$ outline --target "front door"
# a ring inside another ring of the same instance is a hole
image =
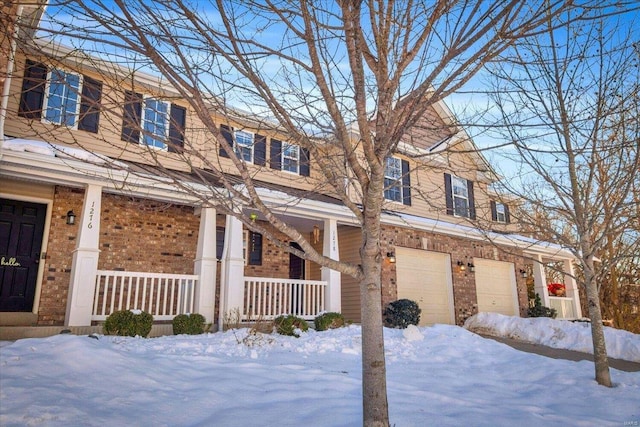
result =
[[[33,308],[44,227],[47,205],[0,198],[0,311],[9,312],[31,312]]]

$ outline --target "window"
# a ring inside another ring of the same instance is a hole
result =
[[[263,236],[261,234],[249,231],[248,236],[248,250],[247,265],[262,265],[262,240]]]
[[[220,129],[221,134],[229,145],[233,147],[237,156],[246,162],[252,163],[259,166],[264,166],[266,163],[266,137],[258,134],[254,134],[250,132],[239,130],[235,130],[227,125],[221,124]],[[219,156],[227,158],[229,157],[221,143],[219,146]]]
[[[499,202],[491,201],[491,208],[492,220],[496,222],[505,223],[507,224],[510,223],[510,214],[508,205]]]
[[[448,174],[445,174],[445,188],[446,210],[447,214],[466,218],[475,219],[476,217],[474,201],[473,182],[459,177]]]
[[[158,148],[163,150],[167,150],[167,137],[169,121],[168,117],[169,107],[169,103],[152,98],[144,98],[144,108],[142,111],[142,138],[141,143],[148,146]]]
[[[52,69],[48,70],[46,66],[28,59],[25,64],[24,76],[18,112],[18,116],[30,119],[40,119],[48,123],[67,126],[94,133],[98,131],[102,83],[83,75],[72,73],[59,69]]]
[[[52,69],[47,76],[44,105],[43,104],[44,115],[43,119],[50,123],[71,127],[75,127],[79,111],[79,97],[82,81],[81,76],[76,74],[69,73],[58,69]]]
[[[237,155],[245,161],[251,163],[253,162],[253,134],[245,131],[241,131],[237,130],[239,131],[235,131],[235,141],[234,148]]]
[[[224,244],[225,232],[225,228],[223,227],[216,227],[216,258],[221,261],[223,254]]]
[[[386,162],[384,184],[384,198],[388,200],[402,203],[406,205],[411,205],[410,182],[409,166],[408,161],[393,157],[387,157]]]
[[[143,97],[141,94],[126,90],[123,111],[123,122],[121,139],[128,142],[140,144],[171,152],[180,152],[184,145],[184,136],[186,120],[186,108],[151,97]]]
[[[287,143],[283,143],[282,158],[282,170],[298,174],[300,165],[300,151],[298,146],[291,144]]]

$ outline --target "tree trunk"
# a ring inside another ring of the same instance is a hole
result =
[[[381,255],[379,242],[380,228],[378,214],[377,218],[366,218],[363,227],[363,245],[361,249],[361,256],[363,277],[360,283],[361,298],[362,356],[363,400],[363,426],[389,427],[384,341],[382,317],[381,286]]]
[[[585,285],[587,296],[589,316],[591,321],[591,326],[594,354],[595,378],[598,384],[609,387],[612,387],[611,379],[605,341],[604,330],[597,286],[593,272],[593,259],[589,257],[586,261],[585,276]]]

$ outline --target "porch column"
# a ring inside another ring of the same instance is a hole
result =
[[[546,307],[550,307],[550,301],[547,286],[547,282],[546,275],[544,270],[544,266],[541,255],[537,255],[533,263],[534,285],[534,291],[540,296],[542,305]]]
[[[83,207],[78,231],[77,242],[72,259],[71,275],[68,294],[65,321],[66,326],[91,326],[92,311],[99,254],[99,236],[101,217],[101,203],[102,187],[90,184],[86,187]]]
[[[222,258],[221,275],[221,290],[219,316],[219,329],[222,330],[224,323],[225,314],[234,315],[237,310],[241,316],[243,309],[244,287],[244,262],[243,239],[243,227],[241,222],[233,216],[227,214],[226,221],[224,247]]]
[[[327,282],[326,299],[326,310],[330,312],[341,312],[341,275],[338,271],[325,267],[321,267],[321,279]],[[334,219],[325,219],[324,224],[323,247],[323,255],[335,260],[339,260],[339,252],[337,226],[337,221]]]
[[[563,270],[565,273],[564,278],[564,282],[566,289],[566,296],[572,298],[573,302],[574,313],[576,318],[581,318],[582,314],[578,288],[577,283],[574,277],[573,261],[569,259],[564,260],[564,265]]]
[[[216,274],[217,270],[216,247],[216,210],[213,208],[203,208],[200,212],[200,222],[196,257],[194,265],[194,274],[199,275],[199,282],[195,294],[195,312],[203,315],[208,323],[213,323],[215,314]]]

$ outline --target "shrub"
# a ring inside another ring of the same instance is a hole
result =
[[[200,314],[196,313],[190,314],[180,314],[174,317],[172,321],[173,331],[174,335],[185,334],[194,335],[203,334],[205,331],[205,324],[206,320],[204,316]]]
[[[299,331],[305,332],[308,330],[308,326],[307,322],[303,319],[292,315],[283,316],[278,316],[274,321],[274,325],[276,332],[282,335],[292,336],[299,337]]]
[[[345,326],[345,320],[343,315],[339,313],[335,312],[328,312],[320,315],[315,318],[314,321],[316,331],[326,331],[324,330],[339,328]]]
[[[528,312],[528,317],[546,317],[555,318],[557,314],[557,310],[542,305],[540,297],[536,292],[535,297],[534,305],[529,307]]]
[[[137,336],[146,337],[150,333],[153,322],[153,316],[146,312],[138,310],[122,310],[120,311],[116,311],[109,315],[104,323],[103,330],[106,335],[132,336],[131,337]]]
[[[421,310],[416,302],[408,299],[399,299],[388,304],[384,311],[384,319],[385,325],[392,328],[405,329],[409,325],[419,325]]]

